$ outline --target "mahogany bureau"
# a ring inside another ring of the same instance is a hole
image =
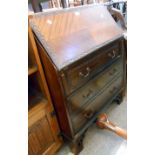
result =
[[[57,116],[59,121],[62,135],[71,142],[70,144],[73,151],[75,153],[79,152],[82,148],[82,139],[84,134],[87,129],[95,120],[100,111],[108,104],[112,103],[113,100],[122,98],[125,87],[125,65],[123,32],[117,25],[105,6],[100,4],[101,5],[93,5],[48,12],[35,14],[30,21],[31,26],[35,35],[38,49],[45,73]]]

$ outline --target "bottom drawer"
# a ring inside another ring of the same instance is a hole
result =
[[[72,122],[74,131],[77,132],[78,132],[78,131],[81,127],[85,125],[86,122],[92,118],[95,114],[96,113],[103,107],[103,105],[107,103],[111,98],[112,97],[120,90],[122,82],[123,77],[121,76],[123,75],[120,76],[116,79],[115,79],[101,92],[90,102],[85,107],[81,107],[82,112],[75,117],[72,118]]]

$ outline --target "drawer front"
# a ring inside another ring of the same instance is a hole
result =
[[[100,71],[109,63],[115,59],[117,59],[121,55],[119,46],[119,42],[116,43],[110,46],[105,49],[99,49],[93,57],[89,58],[80,64],[76,64],[78,65],[72,67],[68,70],[64,71],[63,82],[65,90],[67,95],[71,93],[86,82],[87,81],[93,77],[96,73]]]
[[[94,79],[88,82],[85,86],[81,88],[75,93],[70,97],[68,98],[68,102],[69,112],[75,114],[80,110],[83,105],[87,103],[87,102],[101,91],[106,85],[108,83],[116,76],[122,72],[123,66],[122,60],[119,60],[113,64],[109,67],[103,72]]]
[[[80,128],[84,126],[86,122],[87,123],[101,108],[102,108],[104,104],[106,104],[108,101],[109,100],[120,90],[122,83],[123,78],[122,75],[120,76],[116,79],[114,79],[112,83],[108,86],[97,96],[88,104],[85,106],[81,108],[81,112],[76,116],[71,116],[72,120],[72,123],[74,131],[77,132],[81,129]]]

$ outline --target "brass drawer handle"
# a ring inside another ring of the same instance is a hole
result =
[[[112,95],[114,92],[117,88],[116,86],[115,86],[109,91]]]
[[[113,70],[109,72],[109,75],[114,75],[115,73],[116,71],[117,73],[117,69],[115,67]]]
[[[83,97],[84,98],[88,98],[93,92],[93,90],[89,89],[87,93],[88,94],[84,94],[82,95]]]
[[[108,56],[112,58],[113,60],[116,56],[116,51],[114,50],[113,49],[112,53],[108,53]]]
[[[87,119],[89,119],[93,116],[94,112],[93,110],[88,110],[90,111],[85,111],[84,113],[84,117]]]
[[[86,69],[86,72],[87,70],[86,74],[84,74],[81,72],[79,72],[79,74],[80,76],[85,78],[89,76],[90,72],[90,68],[88,66]]]

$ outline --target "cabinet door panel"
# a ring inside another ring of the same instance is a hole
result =
[[[29,140],[28,140],[29,142],[29,146],[31,146],[31,151],[32,149],[33,154],[37,154],[40,150],[41,152],[41,146],[37,136],[35,132],[33,130],[30,134],[29,132]]]
[[[50,125],[46,116],[44,117],[36,123],[30,128],[29,129],[29,140],[28,138],[30,150],[32,150],[33,154],[39,154],[45,150],[48,146],[55,142],[54,137],[53,137]]]

